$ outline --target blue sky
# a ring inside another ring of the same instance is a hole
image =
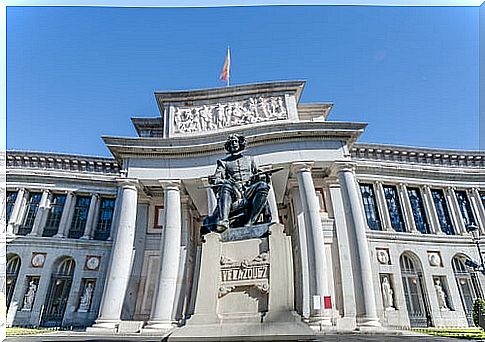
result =
[[[478,7],[259,6],[254,7],[187,8],[19,7],[7,7],[7,149],[62,152],[95,155],[110,155],[100,137],[104,135],[136,136],[129,117],[153,117],[159,115],[153,94],[157,90],[172,90],[223,86],[218,76],[224,60],[226,46],[231,46],[232,59],[231,82],[237,84],[286,79],[307,79],[302,102],[332,102],[336,104],[328,120],[366,122],[370,124],[360,141],[367,142],[478,150]]]

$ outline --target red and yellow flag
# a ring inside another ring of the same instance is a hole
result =
[[[220,79],[229,83],[230,71],[230,50],[228,46],[227,51],[225,62],[220,75]]]

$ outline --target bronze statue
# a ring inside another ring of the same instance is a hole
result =
[[[213,213],[204,220],[203,229],[202,233],[206,233],[212,231],[223,232],[229,228],[248,226],[255,224],[261,218],[261,222],[270,222],[271,218],[267,204],[267,198],[269,190],[270,174],[279,170],[272,170],[264,172],[257,169],[255,162],[251,157],[243,155],[242,152],[246,146],[246,140],[244,136],[233,134],[227,138],[225,145],[226,150],[229,155],[225,158],[217,161],[217,167],[214,175],[209,176],[209,183],[217,198],[217,206]]]

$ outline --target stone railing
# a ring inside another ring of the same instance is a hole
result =
[[[351,155],[354,160],[367,160],[389,162],[394,162],[410,164],[420,164],[435,165],[449,167],[485,167],[485,152],[479,151],[471,151],[449,150],[423,148],[407,147],[373,144],[355,144],[351,149]]]
[[[7,169],[29,169],[52,170],[77,172],[102,174],[117,175],[119,174],[119,167],[116,161],[112,158],[94,157],[62,154],[30,152],[7,151],[6,165]]]

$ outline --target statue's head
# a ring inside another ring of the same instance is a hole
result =
[[[228,154],[234,154],[244,150],[246,146],[246,138],[243,136],[236,134],[233,134],[229,135],[226,141],[224,146]]]

